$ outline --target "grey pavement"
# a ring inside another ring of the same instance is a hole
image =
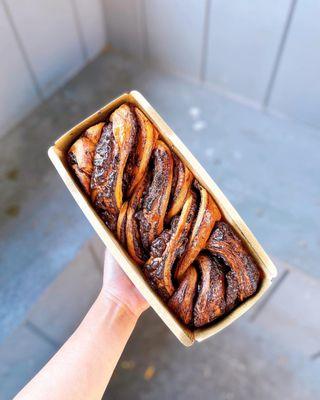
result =
[[[40,297],[29,312],[25,321],[5,340],[0,348],[0,399],[10,399],[45,363],[60,347],[76,328],[88,310],[101,289],[102,279],[102,265],[103,247],[98,237],[84,244],[75,257]]]
[[[320,214],[319,157],[320,131],[285,119],[280,119],[221,96],[205,85],[159,71],[113,51],[102,55],[85,68],[81,73],[49,99],[0,141],[1,214],[0,243],[0,342],[0,398],[8,399],[37,371],[72,332],[90,306],[100,287],[103,247],[49,163],[46,151],[53,140],[70,127],[120,93],[133,89],[141,91],[194,153],[233,203],[280,269],[280,273],[270,294],[242,319],[213,338],[190,349],[182,347],[152,311],[148,311],[138,325],[117,368],[107,393],[110,398],[208,398],[226,399],[269,398],[315,399],[320,395],[319,292]]]
[[[320,134],[316,129],[262,113],[257,110],[223,97],[204,85],[186,80],[157,70],[116,52],[107,52],[87,66],[82,72],[54,95],[0,141],[0,153],[1,159],[0,174],[3,187],[0,203],[1,222],[0,239],[0,285],[0,341],[22,321],[26,313],[42,292],[73,258],[82,245],[92,234],[92,230],[64,187],[47,158],[46,151],[54,139],[77,122],[122,92],[134,89],[140,90],[150,101],[194,153],[230,199],[268,252],[279,259],[297,267],[316,277],[320,277],[318,258],[320,250],[320,187],[318,183],[320,160],[318,153]]]
[[[106,393],[105,398],[167,399],[171,398],[184,399],[241,399],[314,399],[320,396],[320,347],[316,340],[320,334],[320,326],[317,313],[313,312],[320,300],[320,282],[310,278],[296,269],[278,262],[280,273],[265,302],[261,301],[241,319],[219,334],[190,348],[183,347],[152,310],[148,310],[139,321],[119,362]],[[103,247],[99,238],[93,237],[80,250],[74,259],[48,288],[32,308],[24,322],[0,347],[0,400],[10,399],[47,361],[76,328],[100,290],[102,277]],[[307,295],[295,301],[292,295],[300,283]]]

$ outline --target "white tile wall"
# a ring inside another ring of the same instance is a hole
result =
[[[1,106],[0,119],[0,136],[2,135],[16,123],[41,101],[37,93],[32,78],[22,55],[12,28],[4,7],[0,2],[0,51],[1,55],[0,66],[0,102]]]
[[[60,0],[48,0],[39,2],[38,0],[10,0],[8,4],[18,32],[42,91],[45,97],[50,95],[84,65],[84,59],[79,40],[73,10],[70,1]]]
[[[319,25],[317,21],[320,5],[316,0],[280,0],[276,1],[262,0],[244,0],[240,1],[216,0],[104,0],[106,7],[107,25],[110,43],[117,49],[140,58],[146,58],[155,65],[196,78],[203,78],[209,84],[236,99],[244,99],[250,103],[263,108],[270,107],[277,111],[316,126],[320,126],[320,118],[317,109],[320,102],[320,88],[318,84],[317,74],[319,69]]]
[[[86,54],[90,60],[97,56],[100,52],[106,45],[107,41],[105,17],[102,0],[72,0],[76,2],[75,3],[80,22],[80,28],[82,32],[85,48]]]
[[[205,78],[211,83],[229,92],[236,93],[257,103],[262,104],[271,75],[289,10],[291,0],[280,0],[276,1],[262,0],[247,0],[237,1],[213,0],[210,11],[210,25],[208,43],[208,53]]]
[[[0,90],[1,113],[0,118],[0,136],[4,134],[45,98],[51,95],[57,88],[63,84],[90,60],[97,56],[107,44],[106,25],[103,0],[0,0],[0,48],[2,56],[0,62],[1,85]]]
[[[192,76],[198,78],[200,77],[202,51],[204,32],[205,10],[205,0],[145,0],[145,6],[146,26],[147,30],[148,58],[155,64],[160,65],[170,70]]]
[[[108,37],[112,46],[126,53],[141,59],[144,57],[144,51],[145,43],[143,10],[144,4],[143,0],[104,0],[107,26]]]
[[[196,78],[204,78],[210,84],[228,93],[246,98],[260,106],[270,106],[273,110],[320,127],[319,107],[320,93],[318,74],[320,65],[319,50],[320,30],[317,18],[320,13],[319,1],[313,0],[280,0],[272,2],[268,0],[243,1],[208,0],[0,0],[0,49],[3,56],[0,61],[1,84],[0,95],[2,110],[0,117],[0,135],[10,128],[44,98],[51,94],[104,48],[107,43],[122,51],[144,60],[148,58],[155,65]]]
[[[320,26],[319,22],[320,10],[320,2],[316,0],[299,1],[295,10],[285,49],[281,59],[278,74],[276,78],[270,104],[271,108],[291,117],[299,119],[313,125],[320,127],[320,81],[319,77],[320,65]]]

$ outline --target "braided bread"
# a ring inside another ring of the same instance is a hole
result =
[[[191,328],[204,326],[229,312],[238,304],[256,292],[260,279],[260,271],[240,239],[228,223],[222,220],[221,212],[211,196],[180,159],[163,141],[158,139],[159,133],[153,125],[139,109],[131,104],[123,104],[112,113],[108,121],[100,123],[86,130],[69,149],[68,160],[71,168],[100,217],[127,250],[132,259],[140,266],[148,282],[172,311],[183,323]]]
[[[169,223],[172,217],[173,217],[180,212],[182,208],[190,187],[193,180],[193,175],[189,170],[182,162],[175,153],[172,153],[174,165],[173,174],[172,185],[169,203],[168,208],[166,215],[166,222]]]
[[[175,260],[184,252],[188,238],[188,234],[192,225],[196,211],[196,197],[194,193],[190,192],[179,216],[174,217],[171,223],[170,229],[164,230],[153,242],[151,248],[150,257],[143,267],[144,272],[150,283],[159,293],[163,299],[168,300],[174,291],[174,286],[172,280],[172,270]]]
[[[96,149],[97,144],[100,138],[102,130],[105,124],[103,123],[99,123],[93,126],[86,130],[78,140],[73,144],[69,150],[68,155],[68,161],[75,174],[79,180],[85,191],[88,196],[91,192],[90,186],[91,178],[93,170],[93,161]]]
[[[141,240],[143,247],[148,252],[154,239],[163,231],[165,216],[169,200],[171,190],[173,171],[173,161],[171,151],[164,142],[158,140],[153,150],[148,173],[149,177],[149,183],[146,187],[143,198],[140,211],[136,213],[140,230]]]

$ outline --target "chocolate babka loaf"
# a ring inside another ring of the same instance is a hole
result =
[[[235,307],[256,292],[260,279],[260,270],[239,238],[229,224],[225,222],[218,207],[210,194],[194,177],[191,172],[178,156],[161,138],[157,130],[140,109],[131,104],[123,104],[112,113],[107,121],[96,124],[85,131],[71,146],[68,153],[68,162],[84,192],[90,199],[94,208],[131,257],[139,266],[151,286],[179,319],[186,325],[192,328],[204,326],[229,312]]]

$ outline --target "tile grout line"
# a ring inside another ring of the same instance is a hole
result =
[[[75,0],[70,0],[73,13],[74,21],[75,21],[76,29],[80,45],[83,58],[84,61],[86,65],[86,63],[89,58],[88,51],[87,47],[85,43],[84,35],[80,18],[79,12]]]
[[[200,66],[199,77],[200,81],[205,81],[206,74],[206,70],[208,51],[209,36],[210,22],[210,15],[211,9],[212,3],[211,5],[211,0],[206,0],[205,7],[204,25],[203,29],[202,46],[201,53]]]
[[[102,11],[104,22],[105,40],[105,45],[107,46],[109,43],[109,36],[107,20],[107,10],[106,1],[102,0],[100,0],[101,8],[102,6]]]
[[[14,20],[7,3],[6,0],[2,0],[3,7],[8,20],[15,37],[19,50],[20,50],[28,71],[30,75],[32,81],[34,85],[35,90],[38,96],[41,101],[44,101],[45,97],[37,78],[36,75],[35,71],[34,71],[28,55],[21,38],[16,27]]]
[[[140,10],[141,26],[140,32],[141,38],[142,48],[142,58],[145,63],[147,62],[150,53],[149,50],[149,38],[147,25],[146,0],[140,0],[139,5]]]
[[[281,61],[285,48],[289,34],[291,24],[296,7],[297,3],[297,0],[292,0],[289,9],[282,35],[281,36],[280,43],[276,55],[273,67],[271,73],[270,79],[267,86],[265,96],[262,102],[262,107],[266,109],[269,105],[270,100],[276,79],[279,68]]]
[[[276,292],[285,279],[286,279],[290,272],[289,270],[285,270],[275,283],[270,289],[264,297],[257,305],[253,313],[250,317],[250,322],[254,322],[258,316],[265,307]]]
[[[26,320],[25,322],[25,326],[33,333],[40,337],[56,349],[58,349],[61,345],[61,344],[53,339],[39,328],[39,327],[29,320]]]

